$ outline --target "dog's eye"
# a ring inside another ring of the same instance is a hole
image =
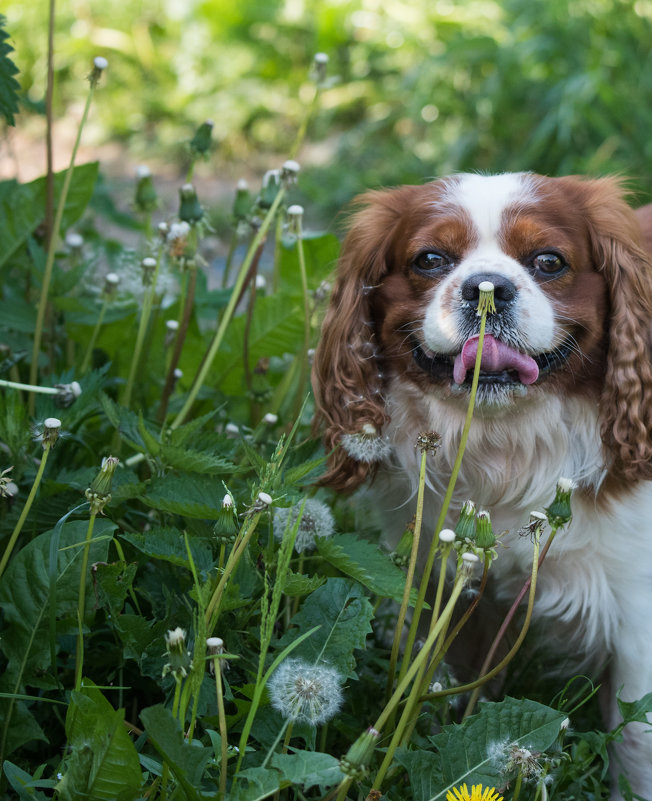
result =
[[[415,271],[424,274],[431,275],[439,270],[449,267],[452,263],[451,257],[443,253],[436,251],[426,251],[419,254],[412,263],[412,266]]]
[[[567,266],[563,259],[556,253],[552,252],[538,253],[532,260],[532,265],[534,269],[545,275],[554,275],[563,271]]]

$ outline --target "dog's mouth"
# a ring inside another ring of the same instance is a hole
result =
[[[572,352],[571,341],[566,341],[552,351],[532,356],[516,349],[487,333],[484,338],[479,379],[479,384],[485,386],[522,387],[538,383],[566,363]],[[435,379],[451,381],[455,386],[470,387],[478,348],[478,336],[476,335],[466,341],[460,353],[455,356],[450,356],[428,352],[420,345],[415,343],[413,349],[413,358],[418,367]]]

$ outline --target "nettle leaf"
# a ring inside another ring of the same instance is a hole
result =
[[[282,591],[286,596],[295,597],[299,597],[307,595],[313,592],[325,583],[326,579],[322,576],[316,575],[309,576],[301,573],[295,573],[291,570],[287,570],[283,578],[283,587]]]
[[[59,786],[59,794],[62,799],[92,798],[101,801],[110,801],[119,797],[125,801],[138,797],[142,781],[142,777],[138,755],[124,724],[124,710],[115,710],[92,683],[85,679],[82,692],[73,692],[66,720],[66,731],[70,752],[64,777]]]
[[[356,678],[354,651],[359,648],[364,648],[367,635],[371,632],[370,622],[373,617],[373,608],[359,585],[342,578],[328,578],[326,583],[308,596],[303,603],[300,610],[292,619],[290,629],[276,644],[279,649],[288,645],[299,635],[318,625],[321,629],[303,642],[293,653],[293,657],[300,657],[309,662],[323,662],[339,670],[344,678]]]
[[[415,780],[425,791],[423,795],[415,795],[415,801],[436,801],[444,798],[449,790],[465,782],[469,785],[498,786],[505,779],[501,774],[501,753],[504,748],[513,744],[526,748],[531,751],[545,751],[555,744],[566,716],[563,712],[527,699],[519,700],[507,696],[502,702],[486,702],[479,713],[467,719],[464,723],[445,726],[441,733],[429,739],[438,750],[438,766],[433,762],[431,777],[435,777],[437,771],[441,771],[441,784],[436,787],[422,776],[414,775]]]
[[[405,573],[396,565],[375,544],[351,534],[342,534],[326,538],[317,538],[316,543],[319,554],[334,567],[362,584],[375,594],[401,602],[405,584]],[[413,589],[410,602],[414,604],[417,592]]]
[[[216,475],[235,472],[237,468],[232,462],[212,453],[167,445],[162,445],[160,449],[159,458],[165,465],[174,469],[182,470],[192,473],[199,473],[207,475]]]
[[[122,533],[120,538],[125,540],[152,559],[158,559],[190,570],[190,567],[183,532],[175,528],[153,528],[144,534],[132,533]],[[213,555],[208,545],[194,537],[189,537],[189,543],[194,563],[197,569],[204,572],[211,570],[214,564]]]
[[[338,784],[344,777],[339,764],[339,759],[329,754],[317,752],[303,751],[298,751],[291,754],[274,753],[270,763],[281,772],[282,778],[296,785],[301,785],[307,790],[314,786],[326,787]]]
[[[46,189],[45,176],[26,184],[20,184],[13,180],[0,183],[0,228],[3,232],[3,247],[0,253],[0,267],[4,264],[16,250],[36,229],[42,220]],[[82,214],[90,202],[98,171],[98,162],[93,162],[74,167],[63,216],[62,229],[64,230],[75,222]],[[59,198],[67,170],[55,173],[55,205]]]
[[[100,563],[95,566],[94,574],[99,604],[108,608],[113,619],[122,613],[126,597],[132,586],[137,568],[135,563],[116,562],[109,564]]]
[[[200,799],[200,793],[195,789],[200,783],[206,764],[212,756],[213,752],[211,748],[190,744],[185,740],[178,720],[173,717],[171,711],[161,705],[157,705],[145,709],[139,714],[146,728],[148,737],[160,755],[169,765],[177,781],[181,785],[188,799]]]
[[[220,482],[209,477],[169,474],[164,476],[155,476],[151,481],[142,497],[142,501],[149,506],[156,509],[195,518],[208,519],[213,519],[217,517],[221,508],[224,492]]]
[[[0,14],[0,114],[5,120],[8,125],[15,126],[14,114],[19,112],[19,97],[20,85],[14,77],[19,71],[8,55],[15,50],[8,42],[9,35],[4,29],[6,22],[6,17]]]

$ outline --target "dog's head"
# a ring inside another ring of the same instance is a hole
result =
[[[616,179],[548,178],[530,174],[509,174],[493,176],[461,175],[420,186],[408,186],[362,195],[344,246],[313,369],[318,418],[325,423],[325,441],[329,450],[337,447],[343,435],[353,435],[371,426],[379,432],[389,419],[384,397],[391,382],[407,382],[425,396],[466,407],[475,358],[480,319],[477,313],[480,282],[489,281],[494,285],[496,311],[488,315],[477,399],[479,414],[506,414],[552,392],[563,397],[588,397],[598,407],[606,465],[614,474],[627,479],[652,478],[652,366],[650,340],[652,325],[652,265],[641,245],[640,227]],[[366,478],[371,465],[339,448],[332,453],[325,482],[337,488],[352,489]]]

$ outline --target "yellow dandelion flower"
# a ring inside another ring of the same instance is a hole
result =
[[[503,797],[498,795],[497,789],[487,787],[483,789],[482,785],[473,785],[470,794],[465,782],[460,788],[453,788],[453,790],[447,792],[446,801],[503,801]]]

